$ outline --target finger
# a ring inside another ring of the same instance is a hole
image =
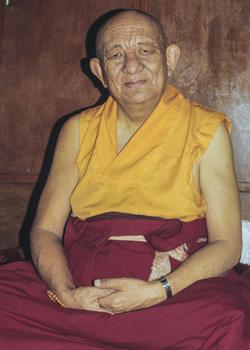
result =
[[[95,303],[95,307],[94,305],[95,310],[94,311],[103,312],[110,313],[108,314],[113,314],[112,310],[107,308],[101,307],[103,306],[99,304],[98,299]]]
[[[111,314],[115,314],[111,311],[113,310],[106,309],[102,307],[97,308],[96,310],[92,310],[94,311],[106,313]]]
[[[90,311],[96,312],[100,312],[112,314],[114,313],[110,310],[104,308],[100,306],[95,306],[97,307],[88,307],[86,308],[85,306],[85,310]]]
[[[113,306],[113,300],[112,296],[106,296],[98,298],[98,302],[100,306],[106,309],[108,308],[112,308]]]
[[[94,300],[95,299],[98,299],[104,297],[106,297],[111,295],[116,291],[112,289],[97,289],[93,295]]]
[[[122,289],[123,283],[124,285],[124,280],[120,278],[112,278],[108,279],[98,279],[94,280],[94,286],[98,288],[109,288],[118,290]]]
[[[110,304],[110,306],[101,306],[102,308],[103,309],[107,311],[108,313],[112,314],[116,314],[125,312],[128,311],[122,308],[114,307],[113,308]]]
[[[125,308],[124,301],[121,297],[122,296],[117,295],[117,293],[114,293],[114,294],[107,296],[99,298],[98,299],[98,303],[99,305],[107,310],[111,310],[113,312],[120,311],[124,311],[124,306]]]

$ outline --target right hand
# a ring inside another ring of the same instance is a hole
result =
[[[80,309],[85,310],[91,311],[111,313],[100,306],[98,299],[102,297],[107,296],[113,293],[115,289],[101,289],[94,287],[77,287],[79,288],[72,289],[63,293],[57,294],[61,302],[68,308]]]

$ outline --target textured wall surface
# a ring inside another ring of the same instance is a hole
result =
[[[65,115],[93,104],[98,100],[99,94],[93,84],[82,71],[81,64],[81,59],[86,56],[85,41],[87,30],[93,21],[103,13],[116,7],[133,7],[139,1],[123,0],[97,0],[76,0],[72,1],[64,0],[12,0],[10,7],[4,7],[4,1],[0,2],[2,12],[1,25],[1,63],[0,67],[1,81],[0,89],[1,101],[1,118],[0,141],[1,150],[0,161],[2,174],[38,174],[51,130],[57,120]]]
[[[76,0],[72,1],[64,0],[11,0],[12,6],[6,8],[1,0],[1,61],[0,70],[2,78],[1,85],[1,129],[0,133],[1,155],[1,174],[38,174],[40,169],[48,138],[55,122],[65,115],[97,102],[99,94],[93,84],[82,72],[80,61],[86,54],[84,46],[87,30],[93,21],[99,16],[110,9],[122,7],[141,8],[157,16],[168,30],[170,40],[180,46],[182,54],[173,82],[189,96],[198,102],[228,114],[235,124],[233,138],[235,151],[238,180],[244,182],[250,182],[250,146],[248,140],[250,132],[250,39],[250,0],[141,0]]]
[[[88,29],[95,19],[109,10],[122,7],[143,9],[158,17],[167,29],[171,42],[178,44],[181,50],[181,57],[172,82],[194,100],[229,115],[234,123],[233,141],[238,179],[250,188],[250,55],[250,0],[83,0],[11,0],[11,7],[5,7],[5,1],[0,0],[0,123],[0,180],[10,178],[9,182],[34,181],[33,175],[37,175],[40,171],[49,138],[50,142],[47,154],[50,159],[57,134],[63,121],[73,112],[94,104],[98,100],[100,95],[93,82],[82,72],[88,70],[82,58],[86,57],[85,42]],[[21,227],[23,232],[29,228],[30,218],[34,213],[33,202],[22,227],[22,222],[33,185],[14,184],[1,185],[0,246],[9,247],[17,244],[17,234]],[[246,212],[249,208],[249,193],[242,196],[244,208],[243,218],[247,216]],[[50,162],[48,159],[45,163],[45,174]]]
[[[33,188],[33,184],[0,184],[0,223],[1,221],[0,230],[0,249],[3,249],[15,247],[19,245],[19,233],[23,223],[29,200]]]
[[[234,124],[233,135],[236,168],[239,182],[250,182],[250,67],[250,0],[178,0],[172,1],[160,0],[143,2],[144,8],[159,18],[169,33],[170,43],[175,43],[181,48],[181,57],[173,81],[179,87],[192,99],[200,103],[227,114],[232,120]]]

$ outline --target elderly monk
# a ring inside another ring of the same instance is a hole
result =
[[[1,268],[0,299],[1,349],[144,349],[250,349],[250,294],[241,278],[230,269],[240,260],[241,240],[239,198],[233,165],[232,153],[229,133],[230,123],[226,117],[189,101],[176,89],[167,83],[175,67],[179,56],[178,46],[168,44],[162,26],[151,16],[138,10],[120,10],[105,22],[97,34],[96,55],[90,62],[91,69],[111,95],[103,105],[85,111],[67,121],[61,131],[48,180],[41,197],[31,236],[32,255],[37,274],[30,263],[12,263]]]

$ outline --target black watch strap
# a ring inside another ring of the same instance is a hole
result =
[[[172,298],[172,292],[171,287],[168,281],[165,276],[163,276],[157,281],[161,282],[161,283],[163,286],[165,290],[167,298],[168,300],[171,296]]]

